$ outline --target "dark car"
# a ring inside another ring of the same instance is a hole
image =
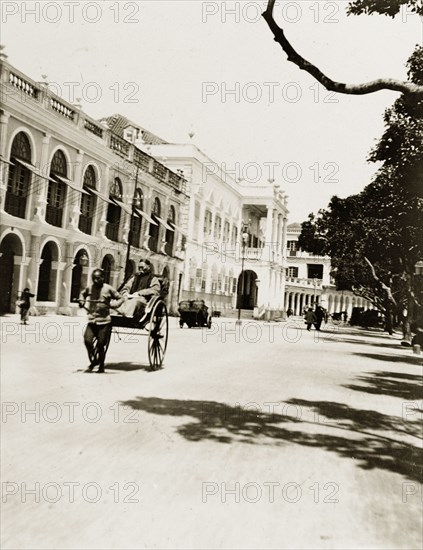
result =
[[[180,316],[179,323],[182,329],[185,323],[189,328],[194,327],[204,327],[211,328],[212,318],[208,311],[208,308],[205,304],[204,300],[184,300],[179,303],[178,311]]]

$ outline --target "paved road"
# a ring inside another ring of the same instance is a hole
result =
[[[422,412],[421,359],[399,345],[399,339],[344,327],[329,327],[320,335],[305,332],[301,320],[270,324],[245,322],[237,333],[233,320],[222,319],[209,330],[180,328],[172,318],[165,369],[152,373],[147,370],[147,338],[133,335],[111,343],[106,374],[84,373],[87,362],[82,342],[83,318],[48,317],[32,318],[28,328],[16,324],[17,316],[2,317],[2,549],[199,548],[393,548],[420,549],[422,545]]]

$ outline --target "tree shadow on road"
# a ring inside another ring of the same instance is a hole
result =
[[[373,469],[377,468],[397,473],[411,480],[422,481],[421,449],[403,440],[421,432],[420,423],[404,422],[401,418],[389,416],[373,411],[360,410],[339,403],[293,399],[284,403],[296,411],[295,417],[285,414],[263,413],[258,403],[256,410],[235,407],[212,401],[179,400],[150,397],[139,397],[121,404],[152,414],[177,417],[181,417],[181,424],[175,428],[178,434],[190,442],[209,441],[228,444],[239,443],[286,446],[292,444],[321,449],[336,453],[342,457],[354,460],[357,465],[364,469]],[[314,412],[315,416],[305,419],[310,412]],[[282,402],[279,410],[284,410]]]
[[[423,394],[422,377],[419,375],[411,375],[411,374],[384,371],[380,372],[370,372],[356,379],[366,385],[360,385],[352,384],[343,386],[349,389],[366,393],[396,397],[405,400],[419,400],[423,399]]]
[[[422,358],[418,356],[403,356],[382,354],[366,353],[361,353],[353,352],[353,355],[369,359],[373,359],[381,361],[385,361],[395,363],[404,363],[419,366],[422,364]]]
[[[371,340],[364,340],[359,338],[355,339],[351,338],[344,338],[342,334],[343,333],[339,333],[340,338],[339,339],[340,342],[350,344],[355,344],[366,345],[374,347],[378,347],[388,349],[395,349],[399,350],[404,348],[401,347],[401,340],[396,340],[390,343],[386,342],[375,342]]]

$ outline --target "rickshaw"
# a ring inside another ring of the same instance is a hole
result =
[[[109,340],[105,348],[106,354],[109,346],[112,332],[119,335],[128,334],[134,335],[134,330],[140,330],[139,335],[148,335],[147,349],[150,368],[154,372],[162,367],[168,340],[168,314],[165,299],[167,295],[169,286],[167,278],[156,275],[160,282],[161,290],[159,295],[152,298],[146,306],[143,317],[139,321],[130,317],[126,317],[118,314],[111,314],[112,323],[111,321],[112,329]],[[97,341],[94,337],[94,353],[90,358],[91,364],[98,363]]]
[[[212,321],[212,317],[208,310],[208,308],[205,304],[204,300],[184,300],[179,303],[178,311],[180,315],[179,324],[182,329],[185,323],[189,328],[196,327],[204,327],[211,328]]]

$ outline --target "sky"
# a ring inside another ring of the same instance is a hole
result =
[[[169,142],[184,143],[191,141],[217,163],[248,185],[267,184],[272,179],[288,194],[289,222],[305,220],[309,213],[326,207],[332,195],[344,197],[362,190],[378,167],[365,161],[383,132],[383,113],[400,94],[388,91],[362,96],[331,94],[315,82],[312,77],[288,61],[261,16],[266,2],[248,0],[221,2],[192,0],[92,1],[3,1],[1,5],[1,36],[9,62],[37,82],[46,76],[52,90],[74,104],[78,99],[85,112],[95,118],[121,113]],[[351,83],[359,83],[382,77],[406,79],[406,61],[416,44],[422,44],[423,30],[422,19],[403,10],[395,19],[381,16],[345,16],[346,2],[296,0],[277,2],[274,15],[296,50],[335,80]]]

